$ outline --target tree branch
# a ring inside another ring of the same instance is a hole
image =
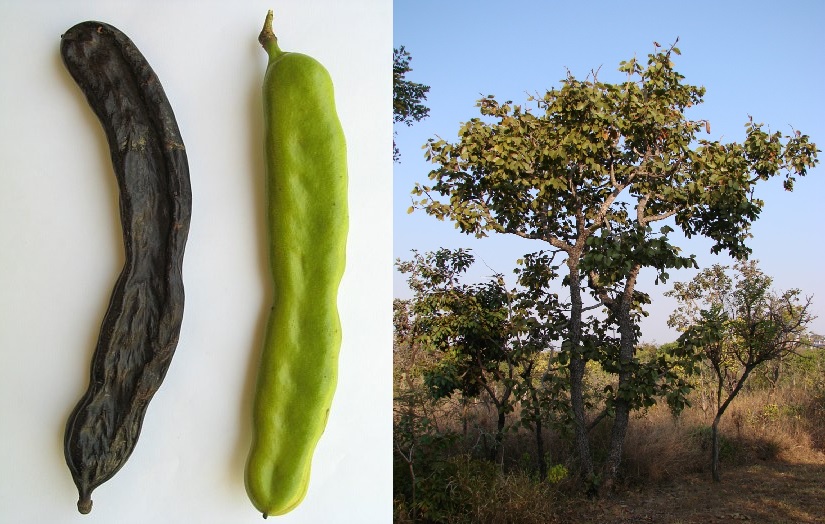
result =
[[[600,414],[592,421],[588,424],[587,429],[588,432],[592,431],[603,419],[609,415],[609,410],[605,407]]]

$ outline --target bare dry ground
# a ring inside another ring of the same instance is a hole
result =
[[[569,517],[573,522],[615,524],[643,523],[688,524],[747,521],[762,524],[825,523],[825,456],[816,460],[804,462],[760,461],[751,464],[723,470],[721,483],[712,483],[708,474],[701,475],[695,474],[681,476],[673,482],[656,487],[649,487],[621,492],[611,498],[583,505]]]

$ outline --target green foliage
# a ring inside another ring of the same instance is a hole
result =
[[[469,250],[440,250],[422,255],[414,251],[412,261],[397,261],[398,270],[408,275],[408,283],[415,294],[408,307],[415,329],[415,339],[427,352],[437,355],[436,362],[424,372],[425,381],[436,399],[459,391],[466,397],[475,397],[492,381],[505,382],[519,394],[527,394],[532,386],[532,370],[538,355],[547,350],[558,340],[561,326],[565,321],[557,295],[549,290],[549,285],[556,274],[545,265],[547,259],[541,254],[528,255],[517,272],[520,286],[512,290],[506,289],[501,275],[495,275],[485,282],[468,284],[462,281],[474,258]],[[548,380],[553,363],[543,362],[543,374]]]
[[[578,238],[581,226],[592,231],[612,223],[628,230],[671,216],[688,237],[698,233],[715,241],[714,251],[726,250],[736,257],[749,253],[745,242],[750,223],[758,217],[763,203],[752,195],[756,183],[784,172],[787,189],[816,162],[816,147],[805,134],[769,134],[750,119],[744,143],[722,143],[701,138],[699,132],[711,132],[708,121],[687,119],[686,110],[701,103],[706,89],[682,83],[684,77],[674,70],[671,58],[679,50],[674,47],[649,55],[646,68],[634,59],[619,65],[629,78],[621,84],[600,83],[595,74],[583,81],[569,75],[542,97],[527,100],[535,105],[535,112],[509,101],[501,103],[491,96],[478,100],[481,117],[473,118],[460,127],[458,143],[432,138],[426,145],[428,159],[440,166],[429,173],[434,185],[416,185],[413,194],[425,197],[416,204],[433,216],[452,219],[462,232],[485,236],[490,232],[507,232],[530,238],[549,240],[555,245]],[[627,202],[618,198],[623,192],[637,200],[636,213],[628,213]],[[447,203],[435,199],[436,193],[448,198]]]
[[[463,514],[469,510],[467,504],[459,497],[453,479],[457,472],[456,464],[450,460],[437,462],[428,473],[418,484],[418,491],[417,508],[421,519],[425,522],[454,522],[454,516]]]
[[[767,422],[768,421],[772,421],[778,419],[781,413],[780,408],[776,403],[772,403],[764,406],[760,418]]]
[[[551,410],[560,409],[564,402],[564,396],[559,394],[563,383],[557,380],[554,359],[542,356],[559,337],[559,321],[563,318],[556,294],[534,284],[549,282],[554,272],[533,263],[542,257],[528,256],[519,276],[520,281],[529,281],[534,285],[529,288],[521,286],[508,291],[500,274],[480,283],[464,283],[465,274],[475,259],[468,250],[440,250],[422,255],[413,251],[413,260],[397,263],[399,270],[408,275],[408,282],[415,295],[409,302],[409,315],[415,342],[430,357],[430,364],[421,370],[422,381],[433,400],[459,394],[465,399],[487,396],[494,404],[498,417],[496,434],[490,449],[491,456],[499,453],[503,438],[505,417],[521,404],[521,425],[536,428],[544,421],[558,422],[559,418],[548,414]]]
[[[547,481],[553,484],[557,484],[564,480],[569,476],[569,472],[567,468],[561,464],[556,464],[549,468],[547,472]]]
[[[797,289],[777,293],[771,289],[772,279],[759,269],[757,260],[736,263],[734,279],[726,274],[727,266],[717,265],[702,271],[689,283],[678,283],[666,295],[675,297],[679,302],[679,307],[670,317],[669,324],[685,331],[680,339],[684,345],[701,348],[721,382],[740,388],[748,373],[764,363],[788,357],[804,346],[807,326],[813,318],[809,311],[811,298],[802,299]]]
[[[679,255],[680,249],[670,243],[667,235],[674,230],[668,226],[663,226],[656,235],[650,226],[638,227],[633,227],[620,231],[614,229],[601,235],[591,236],[585,241],[588,249],[582,259],[581,269],[586,272],[594,271],[598,274],[600,286],[609,286],[626,280],[631,274],[633,268],[638,266],[656,268],[657,272],[656,284],[667,282],[669,276],[666,270],[671,269],[693,268],[697,267],[694,254],[686,257]],[[638,310],[646,302],[638,298],[633,307]]]
[[[426,118],[429,114],[429,109],[421,103],[426,100],[426,96],[430,89],[428,86],[410,81],[406,79],[406,74],[412,71],[410,64],[412,55],[402,46],[393,50],[393,81],[394,93],[393,105],[394,123],[404,123],[408,125]]]
[[[516,395],[520,400],[519,416],[522,427],[532,430],[536,429],[538,421],[543,427],[556,431],[563,439],[569,439],[572,429],[572,417],[569,400],[567,370],[559,362],[564,353],[554,352],[544,352],[537,356],[541,363],[533,368],[525,370],[531,372],[521,375],[525,379],[517,385]]]
[[[403,123],[410,127],[414,122],[422,120],[429,115],[429,109],[423,104],[431,87],[422,84],[413,82],[406,79],[406,74],[412,71],[410,64],[411,54],[403,46],[393,49],[393,123]],[[393,143],[393,157],[395,161],[399,161],[400,153],[394,141]]]
[[[456,507],[451,497],[449,481],[455,473],[455,465],[450,462],[449,458],[457,437],[454,433],[437,431],[430,418],[422,415],[416,411],[404,409],[396,418],[393,430],[394,442],[393,467],[394,479],[394,495],[397,500],[403,500],[405,508],[414,514],[437,520],[439,515],[461,510],[461,507]]]
[[[781,380],[784,384],[801,387],[806,390],[825,389],[825,348],[815,347],[802,347],[798,352],[791,355],[784,361],[784,369]]]
[[[499,367],[511,358],[517,358],[518,349],[510,338],[508,295],[498,278],[479,284],[462,284],[461,278],[474,260],[468,250],[440,250],[422,256],[414,252],[414,261],[398,263],[399,270],[410,275],[408,282],[416,294],[411,309],[415,319],[417,340],[429,352],[438,354],[435,365],[423,373],[434,399],[448,396],[459,390],[466,398],[479,395],[490,378],[498,373]]]
[[[678,415],[681,411],[690,406],[689,397],[694,389],[693,375],[696,371],[701,355],[691,346],[675,343],[658,346],[643,346],[637,349],[637,355],[629,362],[623,363],[601,359],[602,364],[597,370],[588,366],[588,384],[593,395],[597,390],[602,393],[597,402],[589,402],[590,406],[603,402],[608,412],[612,412],[617,399],[621,399],[629,403],[631,410],[643,410],[654,406],[660,399],[664,400],[674,415]],[[620,372],[624,368],[632,377],[624,387],[617,389],[615,383],[610,377]],[[593,376],[603,375],[599,381],[593,382]]]

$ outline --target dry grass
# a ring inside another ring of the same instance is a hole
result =
[[[694,406],[675,419],[666,409],[657,407],[631,422],[626,442],[624,467],[627,483],[614,497],[591,503],[583,501],[576,511],[566,516],[576,522],[598,522],[608,524],[647,522],[670,524],[747,521],[762,523],[825,523],[825,449],[823,435],[825,403],[823,397],[800,389],[784,389],[772,394],[766,391],[746,392],[737,398],[723,417],[721,427],[723,442],[722,481],[714,484],[710,477],[710,454],[705,441],[713,414]]]
[[[723,465],[743,465],[758,460],[778,460],[793,463],[815,463],[820,460],[825,447],[822,438],[825,421],[821,416],[822,400],[802,390],[787,389],[771,394],[766,391],[742,393],[723,416],[720,426]],[[688,409],[676,419],[667,410],[657,406],[641,417],[633,420],[630,425],[625,447],[625,469],[628,479],[639,482],[655,483],[675,478],[686,473],[703,473],[709,471],[709,429],[713,415],[711,410],[704,412],[697,407]]]
[[[674,419],[667,410],[655,408],[647,413],[644,418],[638,418],[631,421],[625,443],[624,472],[626,478],[633,483],[658,483],[672,479],[686,473],[701,471],[709,453],[704,450],[699,438],[698,428],[703,427],[699,423],[684,418]]]

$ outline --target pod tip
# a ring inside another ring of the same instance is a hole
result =
[[[87,496],[78,500],[77,505],[78,511],[82,514],[87,514],[91,512],[93,504],[91,498]]]

